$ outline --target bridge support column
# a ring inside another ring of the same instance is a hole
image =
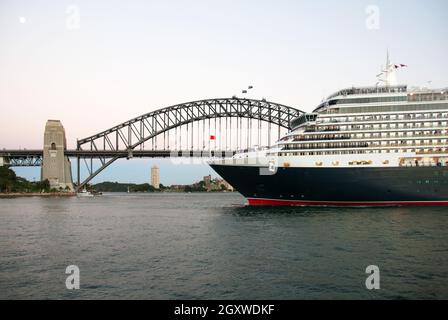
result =
[[[80,179],[80,158],[78,155],[77,160],[77,188],[79,188],[81,182]]]
[[[43,159],[41,175],[42,180],[48,179],[50,183],[50,187],[59,190],[59,189],[74,191],[73,185],[70,160],[66,157],[64,153],[66,149],[66,140],[64,128],[59,120],[48,120],[46,124],[44,136]]]

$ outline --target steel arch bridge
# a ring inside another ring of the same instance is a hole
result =
[[[260,146],[264,143],[269,146],[273,139],[272,126],[277,129],[277,138],[279,138],[282,129],[288,131],[292,120],[303,114],[301,110],[265,100],[243,99],[232,97],[194,101],[175,105],[150,112],[125,122],[99,133],[77,141],[77,171],[78,189],[82,188],[99,173],[119,158],[144,156],[149,150],[158,152],[163,156],[165,150],[165,155],[170,155],[166,151],[187,150],[198,150],[205,151],[214,156],[221,155],[225,152],[248,149],[254,146]],[[88,177],[81,183],[80,178],[80,162],[81,158],[85,162],[88,172]],[[98,168],[94,168],[93,163],[94,158],[100,161]]]

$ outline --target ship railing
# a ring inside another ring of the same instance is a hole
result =
[[[319,122],[316,123],[320,125],[325,125],[338,124],[338,125],[347,123],[349,125],[354,123],[361,122],[365,123],[368,122],[373,122],[392,123],[401,122],[411,120],[430,120],[447,119],[448,115],[439,115],[437,116],[417,116],[413,117],[409,116],[405,116],[402,118],[395,119],[385,118],[381,118],[377,119],[371,118],[351,120],[342,119],[340,120],[322,120]]]
[[[348,140],[352,138],[349,136],[342,136],[340,137],[333,137],[315,138],[310,139],[300,138],[295,138],[291,141],[296,142],[300,142],[317,141],[323,141],[340,140]]]
[[[416,154],[422,155],[427,154],[437,154],[444,155],[448,156],[448,151],[442,151],[436,150],[438,151],[416,151]]]
[[[415,143],[413,144],[401,143],[387,144],[371,143],[370,146],[373,147],[431,147],[436,146],[442,148],[447,148],[446,145],[448,144],[438,143],[423,143],[419,144]]]
[[[316,138],[304,139],[306,138],[300,139],[294,138],[291,142],[306,142],[332,140],[347,140],[351,139],[355,140],[374,139],[410,139],[417,138],[421,139],[423,137],[421,136],[428,137],[429,140],[432,137],[444,137],[448,136],[448,132],[446,133],[429,133],[423,134],[425,133],[419,133],[415,135],[411,135],[389,136],[385,136],[375,135],[368,137],[355,137],[347,136],[336,138]],[[291,141],[282,141],[282,143],[290,143]],[[443,130],[437,130],[439,132]]]
[[[411,144],[405,143],[380,143],[384,141],[379,142],[375,141],[370,143],[366,142],[348,142],[350,145],[347,147],[355,147],[359,146],[366,147],[431,147],[436,146],[442,148],[446,148],[447,143],[415,143]],[[303,146],[302,149],[308,148],[302,144],[294,144],[292,147],[287,144],[283,144],[282,150],[295,150],[297,146]],[[316,146],[315,150],[316,149],[326,148],[327,147]],[[404,137],[393,138],[397,140]],[[316,144],[312,142],[308,142],[311,144]],[[333,142],[328,142],[331,143]]]
[[[357,87],[347,88],[339,91],[329,96],[326,100],[339,96],[345,96],[358,94],[362,94],[385,93],[402,93],[407,92],[407,86],[403,85],[399,85],[397,86],[389,86],[361,87]]]
[[[448,161],[444,162],[434,162],[428,163],[430,162],[424,162],[420,161],[417,165],[413,162],[406,163],[398,165],[401,167],[443,167],[448,166]]]
[[[367,148],[370,146],[366,143],[362,144],[359,144],[347,146],[300,146],[300,148],[290,147],[285,147],[281,149],[282,151],[284,150],[288,151],[293,150],[312,150],[331,149],[341,149],[360,148]]]
[[[404,158],[400,160],[399,165],[401,167],[435,167],[448,166],[448,158],[444,158],[434,157],[429,159],[417,158]]]
[[[372,130],[388,130],[395,129],[393,130],[406,129],[411,129],[415,128],[415,129],[439,127],[446,127],[446,125],[438,124],[426,123],[422,125],[420,122],[414,122],[412,123],[401,123],[397,126],[386,123],[378,124],[377,123],[373,124],[365,124],[363,128],[362,125],[358,125],[344,124],[342,126],[333,129],[327,128],[322,129],[320,128],[305,130],[305,134],[306,133],[314,132],[319,133],[343,131],[349,131]],[[379,126],[384,125],[384,128]],[[436,122],[435,120],[431,122]]]

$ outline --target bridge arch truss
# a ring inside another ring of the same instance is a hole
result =
[[[78,156],[78,188],[82,188],[94,177],[117,159],[125,157],[130,158],[144,150],[191,150],[212,151],[216,154],[223,151],[234,151],[246,149],[264,144],[269,145],[281,136],[281,131],[289,131],[291,121],[303,114],[302,110],[263,100],[232,98],[211,99],[195,101],[179,104],[147,113],[106,130],[99,133],[77,141],[77,151],[92,151],[105,154],[95,158],[99,161],[99,167],[94,169],[92,158]],[[80,159],[85,161],[88,171],[88,176],[81,184],[80,179]]]

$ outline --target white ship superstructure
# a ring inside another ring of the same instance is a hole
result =
[[[261,205],[448,205],[448,89],[409,88],[404,85],[392,85],[394,70],[406,65],[392,65],[388,62],[380,75],[385,77],[374,87],[354,87],[341,90],[325,99],[312,113],[302,115],[291,123],[292,130],[276,143],[274,147],[262,152],[239,154],[230,159],[212,161],[211,166],[247,198],[250,204]]]
[[[446,165],[448,158],[448,89],[432,90],[408,90],[406,86],[353,88],[340,91],[331,96],[312,113],[304,115],[293,121],[293,130],[279,142],[280,151],[278,153],[280,165],[285,164],[308,167],[366,166],[377,167]]]

